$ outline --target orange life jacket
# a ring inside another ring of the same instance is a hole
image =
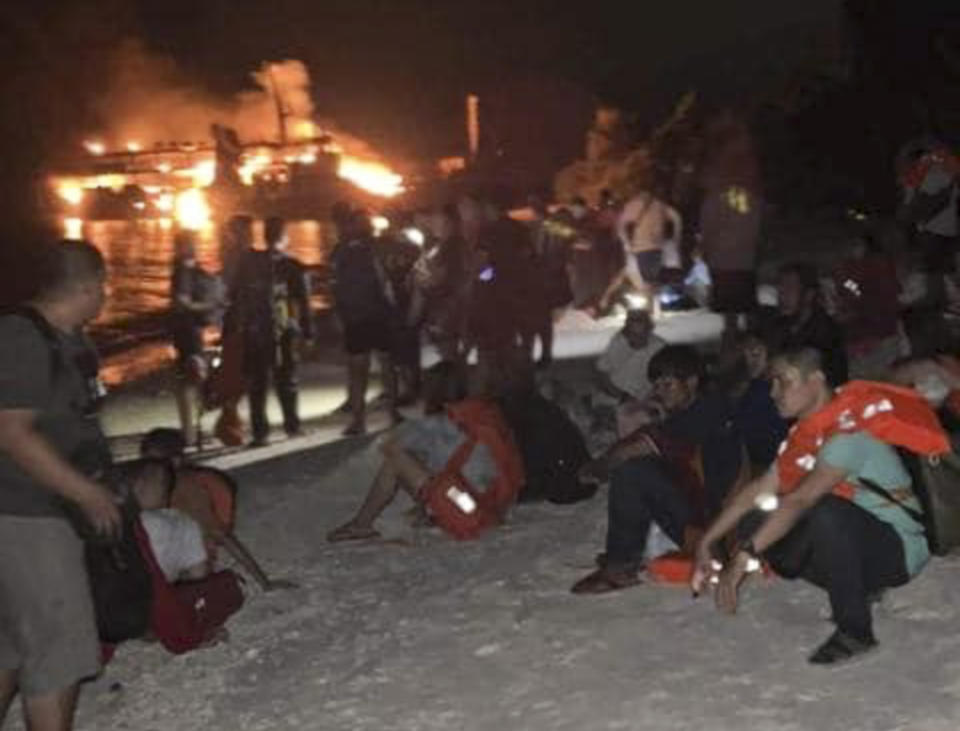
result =
[[[865,431],[881,441],[922,455],[933,456],[950,451],[950,443],[935,414],[924,398],[912,389],[872,381],[852,381],[838,389],[833,400],[820,410],[795,424],[789,433],[776,463],[782,493],[787,493],[795,489],[806,475],[815,470],[817,453],[825,442],[835,434]],[[833,490],[834,494],[852,500],[855,488],[850,483],[840,482]]]
[[[457,539],[472,538],[502,522],[525,482],[523,464],[512,434],[499,409],[493,402],[476,399],[469,399],[447,406],[447,415],[467,436],[467,441],[455,451],[445,467],[421,489],[421,498],[437,524]],[[497,477],[484,492],[469,483],[461,471],[477,444],[486,445],[497,467]]]

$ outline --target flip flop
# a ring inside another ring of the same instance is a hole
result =
[[[327,542],[333,542],[356,541],[373,539],[381,537],[379,531],[372,528],[363,528],[347,523],[329,532],[327,538]]]

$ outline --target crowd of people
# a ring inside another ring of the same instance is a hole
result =
[[[382,465],[355,515],[328,533],[330,542],[374,539],[377,518],[402,491],[413,498],[412,518],[462,540],[480,537],[503,522],[516,501],[546,499],[561,505],[591,498],[607,483],[607,539],[592,571],[572,586],[578,596],[623,590],[674,565],[696,594],[712,591],[719,610],[735,612],[744,580],[764,568],[786,579],[802,578],[827,592],[837,630],[809,656],[816,665],[849,661],[876,646],[870,608],[881,592],[914,578],[945,539],[935,535],[931,485],[917,463],[949,453],[960,416],[960,367],[944,314],[955,266],[957,174],[941,147],[929,146],[903,160],[904,219],[923,252],[924,295],[910,298],[895,256],[866,234],[840,264],[823,273],[808,261],[780,266],[776,307],[757,305],[755,271],[762,200],[747,140],[735,124],[719,129],[698,223],[680,218],[691,205],[648,190],[618,207],[608,194],[592,209],[582,199],[553,210],[534,200],[529,221],[515,220],[499,195],[470,193],[451,205],[411,214],[377,236],[368,213],[341,205],[333,212],[339,239],[331,260],[332,288],[348,360],[347,436],[365,433],[370,357],[379,356],[391,429],[381,443]],[[247,395],[254,447],[267,441],[266,388],[273,379],[288,436],[300,433],[296,378],[299,345],[313,333],[305,268],[287,253],[284,221],[267,219],[262,249],[253,247],[253,220],[239,215],[228,224],[219,282],[198,267],[189,234],[178,235],[171,303],[183,430],[153,429],[142,439],[140,459],[115,465],[98,421],[97,359],[82,331],[103,306],[106,274],[99,250],[83,241],[49,246],[49,266],[37,296],[0,319],[0,601],[0,715],[20,691],[30,728],[70,729],[80,680],[95,675],[118,641],[147,637],[178,653],[220,641],[227,618],[244,603],[238,575],[217,565],[223,550],[267,591],[295,586],[269,578],[234,532],[236,486],[229,475],[185,460],[197,401],[222,408],[216,434],[230,444],[243,438],[236,404]],[[555,310],[571,305],[599,312],[619,296],[629,308],[624,325],[597,363],[595,379],[573,389],[591,424],[609,424],[615,437],[591,456],[568,403],[551,402],[538,391],[535,371],[551,364]],[[667,343],[654,334],[658,311],[698,261],[711,272],[711,306],[726,317],[718,353]],[[222,320],[223,362],[207,374],[201,329]],[[441,362],[420,375],[420,337],[424,334],[440,353]],[[411,419],[399,410],[423,397],[425,414]]]

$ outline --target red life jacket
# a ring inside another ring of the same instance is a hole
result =
[[[521,489],[525,480],[522,460],[510,430],[497,406],[489,401],[477,399],[470,399],[447,406],[447,415],[467,436],[467,441],[454,452],[446,466],[423,487],[420,496],[436,523],[454,537],[460,539],[474,538],[490,528],[502,522]],[[487,447],[497,467],[497,477],[484,492],[473,485],[463,476],[462,469],[475,447],[480,444]]]
[[[800,421],[792,428],[776,462],[780,483],[780,491],[785,494],[795,489],[806,475],[814,470],[818,451],[828,439],[835,434],[865,431],[881,441],[922,455],[933,456],[950,451],[951,445],[935,414],[926,401],[915,390],[883,383],[866,381],[852,381],[838,389],[833,400],[820,410]],[[833,490],[834,494],[852,500],[855,488],[850,483],[840,482]]]

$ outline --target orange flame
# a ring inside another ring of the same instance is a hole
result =
[[[338,176],[375,195],[389,198],[397,196],[404,191],[403,177],[389,169],[386,165],[370,160],[365,160],[347,155],[343,155],[340,160]]]
[[[175,201],[175,216],[178,223],[182,228],[193,230],[201,230],[211,225],[211,209],[203,191],[197,188],[191,188],[177,195]]]

